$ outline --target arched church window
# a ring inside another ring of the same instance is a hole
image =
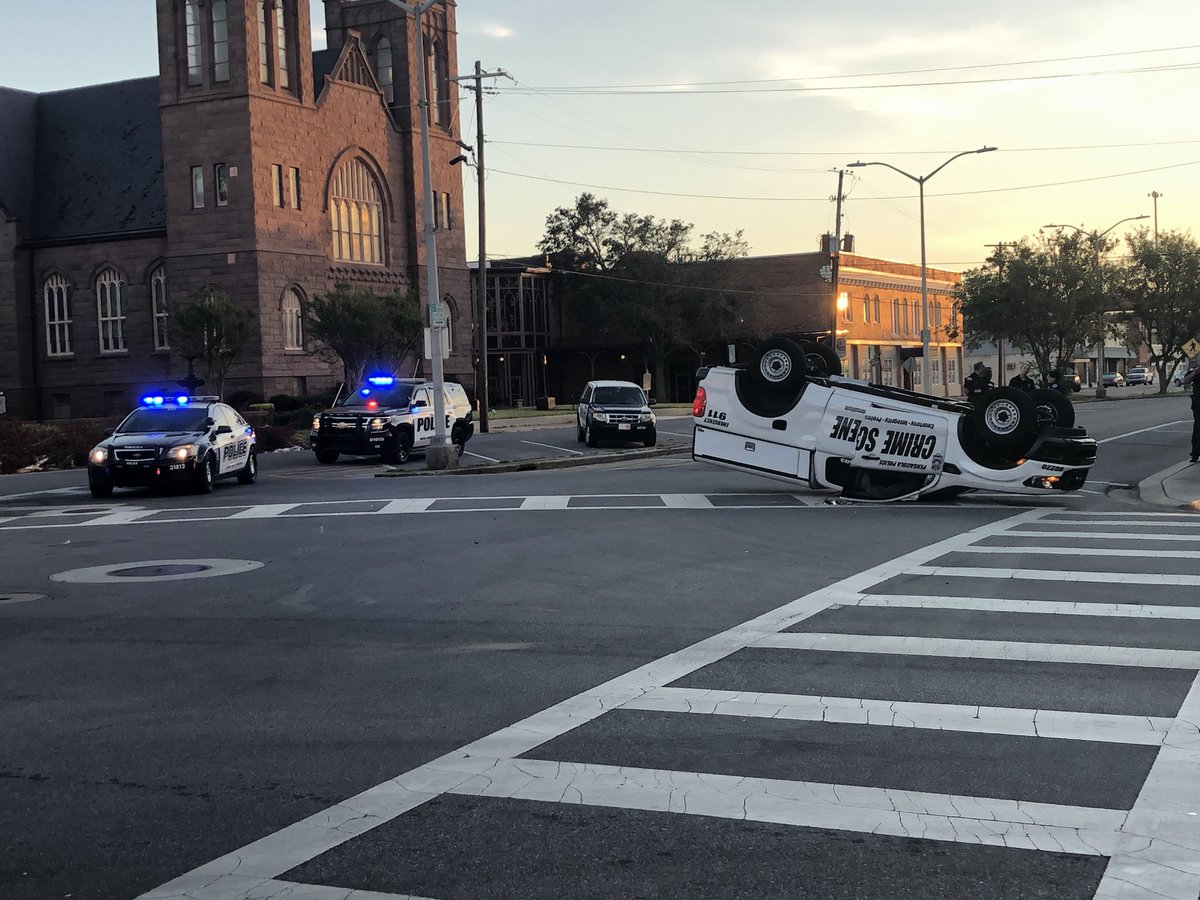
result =
[[[279,86],[285,89],[291,89],[290,53],[288,27],[288,17],[283,0],[276,0],[275,10],[276,43],[278,60]]]
[[[56,273],[47,279],[44,286],[45,317],[46,325],[46,350],[48,356],[63,356],[72,354],[72,319],[70,286],[65,277]]]
[[[126,350],[124,327],[126,316],[126,285],[123,277],[114,269],[108,267],[98,276],[96,283],[97,313],[99,337],[99,348],[102,353],[122,352]]]
[[[379,265],[384,264],[384,210],[381,190],[372,172],[362,160],[355,158],[340,166],[334,177],[329,198],[333,259]]]
[[[169,314],[166,290],[166,275],[164,267],[158,266],[151,275],[153,328],[154,350],[165,350],[169,348],[168,328]]]
[[[268,0],[260,0],[257,5],[258,48],[259,54],[259,72],[260,84],[272,84],[271,45],[268,10],[267,6]]]
[[[294,350],[303,349],[303,322],[301,298],[296,289],[290,288],[285,294],[281,306],[284,330],[284,349]]]
[[[386,102],[391,105],[394,101],[394,78],[392,49],[390,41],[385,37],[380,37],[376,49],[376,74]]]

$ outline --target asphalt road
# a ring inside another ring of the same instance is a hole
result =
[[[1195,730],[1200,701],[1200,518],[1144,506],[1128,487],[1186,454],[1190,413],[1183,398],[1079,405],[1080,419],[1104,444],[1084,494],[1039,499],[968,496],[952,503],[844,506],[762,479],[696,465],[684,454],[551,471],[375,479],[376,462],[320,467],[304,452],[264,455],[259,485],[222,484],[208,497],[130,492],[107,504],[90,500],[76,472],[0,478],[0,898],[303,898],[307,900],[511,897],[1072,897],[1197,896],[1200,890]],[[501,459],[535,443],[583,452],[570,428],[480,435],[468,449]]]

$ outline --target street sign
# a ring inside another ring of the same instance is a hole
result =
[[[1190,357],[1194,358],[1200,355],[1200,340],[1194,337],[1187,342],[1182,346],[1182,350]]]
[[[429,305],[430,326],[434,328],[444,328],[446,324],[446,304],[439,302],[431,302]]]

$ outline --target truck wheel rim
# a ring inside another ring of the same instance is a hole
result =
[[[790,357],[784,350],[772,350],[763,356],[760,366],[761,373],[766,380],[775,383],[782,382],[790,375],[792,368],[792,362]]]
[[[994,434],[1005,435],[1012,433],[1016,428],[1020,418],[1019,411],[1015,403],[1007,400],[1000,400],[989,404],[985,411],[985,421],[989,430]]]

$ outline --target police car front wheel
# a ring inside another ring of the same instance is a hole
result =
[[[113,493],[113,485],[98,484],[90,481],[89,486],[90,492],[93,497],[99,499],[106,499],[111,497]]]
[[[405,432],[400,432],[389,437],[384,444],[381,455],[384,462],[390,464],[402,464],[407,462],[411,456],[413,441],[412,437]]]
[[[256,483],[258,471],[255,451],[251,450],[244,468],[238,474],[237,479],[240,484],[249,485]]]
[[[207,494],[213,491],[216,477],[214,460],[212,455],[206,455],[197,472],[196,489],[197,493]]]

